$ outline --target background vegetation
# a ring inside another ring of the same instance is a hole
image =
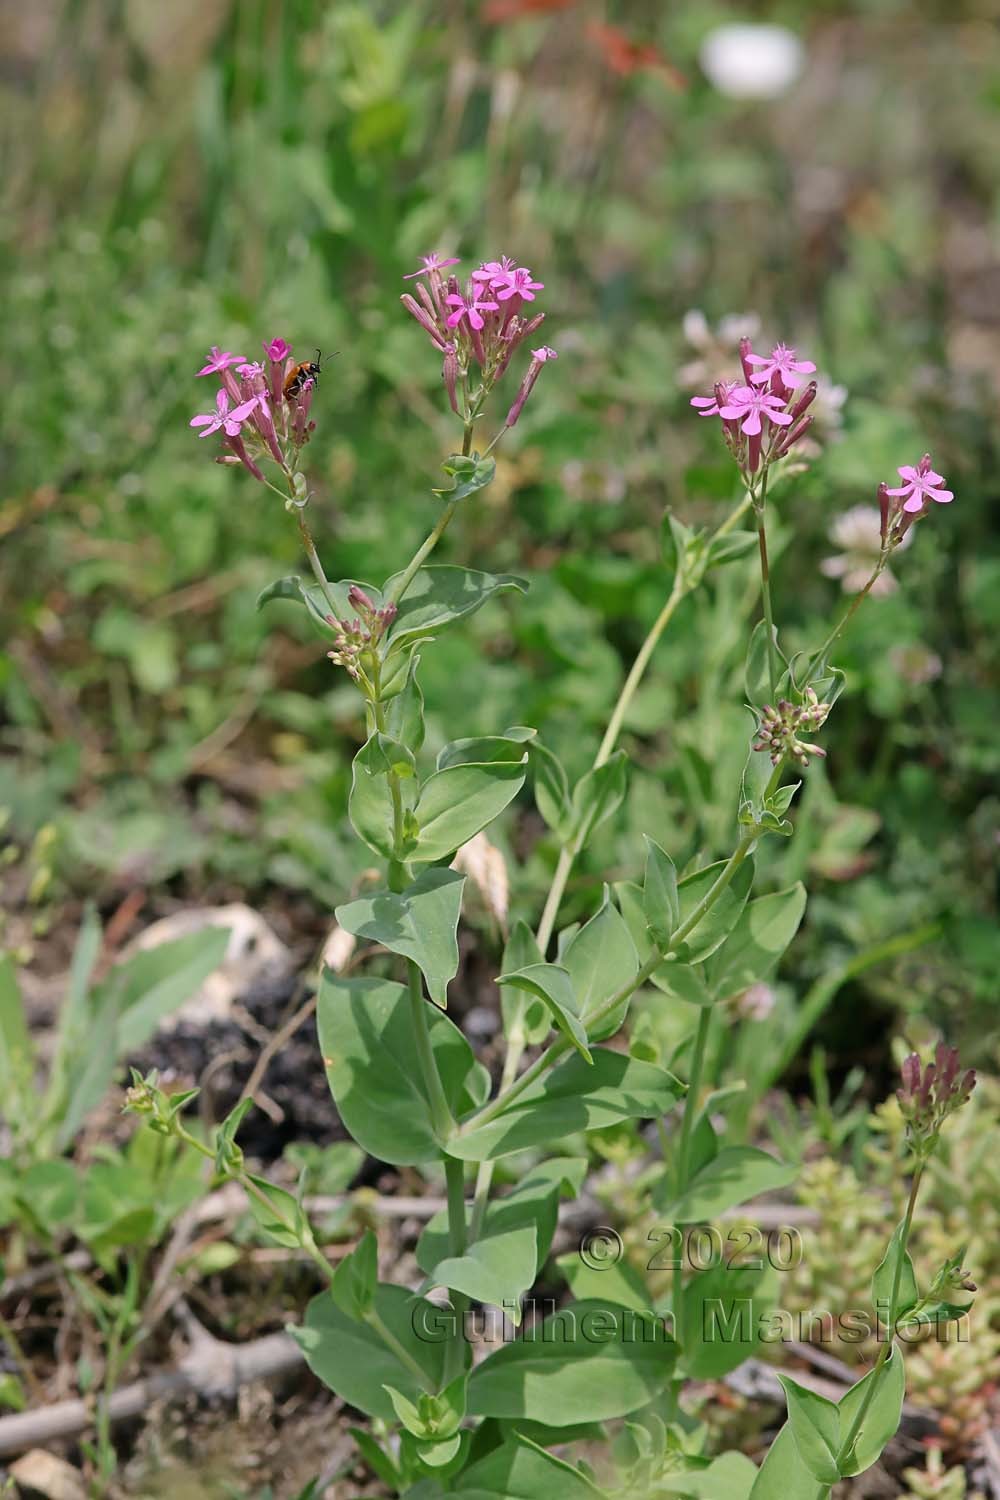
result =
[[[246,899],[306,948],[361,876],[365,858],[344,822],[350,761],[364,733],[356,699],[295,613],[256,615],[257,587],[300,564],[296,531],[276,498],[211,461],[186,424],[205,393],[192,377],[209,342],[252,354],[261,335],[334,351],[314,408],[312,523],[331,576],[386,576],[434,522],[440,459],[455,442],[434,356],[397,302],[402,275],[432,248],[475,261],[508,251],[546,282],[547,338],[561,351],[500,458],[497,480],[448,533],[441,556],[555,581],[545,601],[491,606],[426,659],[431,739],[531,722],[577,775],[590,763],[615,687],[663,600],[658,528],[666,507],[697,523],[722,514],[733,498],[733,467],[686,403],[728,360],[687,313],[757,315],[764,339],[797,343],[827,375],[821,447],[778,495],[773,554],[788,646],[817,641],[840,586],[821,572],[835,520],[927,447],[958,497],[928,520],[898,565],[905,586],[861,612],[839,654],[852,680],[826,738],[831,758],[808,776],[815,832],[764,853],[776,884],[809,873],[810,909],[777,985],[780,1023],[793,1035],[807,995],[835,1086],[861,1067],[867,1100],[884,1093],[888,1039],[942,1030],[980,1067],[996,1063],[998,745],[995,727],[1000,558],[994,537],[1000,309],[1000,41],[995,0],[789,0],[740,5],[587,0],[169,0],[0,0],[4,165],[0,223],[6,303],[0,354],[0,747],[4,944],[34,973],[63,972],[85,895],[110,917],[127,896],[142,924],[180,904]],[[754,559],[725,570],[680,611],[628,722],[636,769],[627,806],[590,850],[591,868],[630,876],[643,829],[684,859],[726,852],[744,732],[728,664],[757,609]],[[733,18],[787,23],[805,43],[804,76],[778,100],[736,100],[711,87],[697,61],[704,36]],[[513,912],[536,910],[556,853],[527,799],[494,835],[509,857]],[[813,563],[782,579],[782,539],[794,531]],[[792,1094],[813,1092],[805,1061],[788,1060]],[[570,898],[593,901],[585,863]]]

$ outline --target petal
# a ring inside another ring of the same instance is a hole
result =
[[[911,494],[913,490],[913,485],[910,484],[895,488],[887,488],[886,493],[889,497],[899,497]]]
[[[926,493],[930,498],[939,503],[950,503],[954,498],[953,492],[934,488],[927,488]]]
[[[751,381],[755,384],[765,384],[770,378],[770,371],[757,371],[751,375]]]
[[[229,420],[239,423],[245,420],[257,406],[259,401],[259,397],[256,396],[238,406],[229,413]]]
[[[468,309],[468,316],[471,327],[477,331],[481,330],[484,325],[484,320],[476,307]]]
[[[750,352],[745,355],[747,363],[758,365],[773,365],[772,357]]]
[[[222,424],[219,420],[212,418],[210,421],[210,425],[206,426],[203,431],[198,434],[200,438],[204,438],[219,430]]]
[[[745,406],[730,403],[719,408],[719,415],[726,420],[737,420],[741,418],[745,415]]]
[[[761,414],[755,407],[747,413],[742,426],[743,433],[749,436],[756,436],[760,434],[761,430]]]
[[[912,482],[917,482],[921,477],[918,470],[915,466],[907,465],[898,468],[897,473],[903,478]]]
[[[189,421],[189,426],[194,427],[203,426],[207,424],[215,422],[216,418],[212,415],[197,415]]]
[[[449,328],[455,328],[465,314],[466,310],[464,305],[446,319],[446,323]]]
[[[787,426],[791,424],[793,419],[790,414],[780,411],[776,411],[768,409],[765,413],[772,422],[782,426]]]
[[[912,494],[903,504],[903,510],[909,513],[915,513],[924,510],[925,501],[923,496],[918,494]]]
[[[815,363],[807,360],[790,362],[789,369],[798,373],[811,373],[815,372],[817,367]]]

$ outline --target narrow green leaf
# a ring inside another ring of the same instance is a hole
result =
[[[684,1224],[713,1220],[726,1210],[761,1194],[784,1186],[794,1179],[795,1169],[760,1150],[750,1147],[727,1147],[720,1151],[693,1179],[680,1199],[672,1205],[671,1212],[675,1223]]]
[[[571,976],[567,969],[554,964],[538,963],[499,977],[496,982],[501,986],[508,985],[525,991],[541,999],[551,1012],[558,1027],[589,1064],[592,1060],[587,1043],[587,1031],[578,1013],[578,1005]]]
[[[345,1314],[354,1319],[363,1319],[372,1306],[378,1279],[378,1250],[376,1237],[372,1229],[367,1229],[352,1251],[342,1259],[335,1271],[330,1288],[333,1299]]]
[[[676,949],[678,958],[689,964],[701,963],[719,948],[735,925],[746,903],[754,879],[754,863],[752,857],[747,857],[722,892],[688,936]],[[720,861],[684,877],[678,884],[681,925],[688,921],[704,898],[711,890],[725,868],[726,861]]]
[[[423,862],[436,862],[449,856],[497,817],[518,793],[525,779],[527,764],[527,751],[507,740],[512,747],[511,758],[479,764],[458,764],[449,766],[432,774],[422,788],[415,814],[420,829],[413,858]]]
[[[567,774],[561,763],[552,751],[536,740],[531,747],[531,763],[534,781],[534,791],[536,804],[543,819],[564,844],[569,842],[572,835],[572,802]]]
[[[863,1472],[874,1464],[899,1427],[905,1393],[905,1365],[899,1350],[894,1347],[881,1370],[872,1370],[846,1392],[839,1402],[840,1442],[845,1442],[871,1384],[876,1383],[876,1391],[852,1449],[841,1469],[842,1476],[853,1476]]]
[[[683,1371],[690,1379],[718,1380],[752,1355],[758,1344],[762,1317],[774,1299],[774,1277],[769,1267],[762,1268],[731,1266],[723,1263],[696,1275],[685,1285],[683,1326],[684,1336]]]
[[[625,797],[627,786],[628,764],[624,751],[618,750],[602,765],[587,772],[577,784],[572,795],[572,824],[574,845],[579,849],[583,849],[596,829],[619,808]]]
[[[750,1491],[750,1500],[798,1500],[802,1497],[809,1497],[815,1488],[815,1480],[800,1457],[790,1424],[786,1422],[771,1445],[759,1470]]]
[[[512,575],[497,575],[449,565],[434,565],[419,569],[399,605],[397,615],[387,636],[393,651],[405,642],[428,634],[445,625],[474,613],[491,598],[512,591],[525,592],[528,586],[526,581]],[[396,574],[385,585],[385,596],[391,598],[403,574]]]
[[[561,961],[571,976],[580,1016],[586,1024],[591,1040],[599,1041],[613,1034],[623,1024],[629,1003],[628,999],[595,1028],[589,1024],[590,1019],[603,1004],[631,983],[639,970],[639,961],[627,924],[612,902],[609,887],[605,886],[600,909],[571,937],[562,954]]]
[[[787,889],[748,902],[722,948],[714,955],[708,973],[709,986],[717,998],[722,999],[741,992],[767,977],[773,970],[797,932],[805,911],[806,891],[800,882]]]
[[[837,1461],[837,1455],[840,1439],[840,1423],[838,1407],[824,1397],[800,1385],[789,1377],[778,1372],[778,1377],[786,1396],[788,1407],[788,1421],[801,1461],[816,1480],[829,1485],[836,1483],[840,1477]]]
[[[490,484],[495,477],[496,461],[492,458],[480,458],[476,456],[454,454],[442,464],[443,470],[455,480],[451,486],[436,489],[432,492],[452,503],[465,498]]]
[[[645,877],[643,889],[643,909],[648,931],[654,943],[663,950],[669,946],[671,936],[680,923],[680,905],[676,870],[673,862],[661,847],[647,835],[645,839],[647,850]]]
[[[873,1302],[879,1319],[890,1328],[919,1301],[919,1291],[912,1259],[903,1249],[903,1238],[906,1227],[905,1219],[896,1226],[885,1255],[873,1275],[871,1289]],[[890,1305],[897,1267],[900,1266],[898,1288],[894,1306]]]

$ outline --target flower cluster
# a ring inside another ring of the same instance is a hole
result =
[[[811,755],[825,758],[826,753],[821,746],[801,740],[800,731],[814,731],[822,727],[830,711],[830,705],[819,701],[812,687],[806,689],[803,703],[797,706],[786,699],[780,699],[776,708],[770,705],[764,705],[758,729],[758,737],[753,746],[754,751],[768,751],[773,765],[778,765],[786,756],[804,766],[808,764]]]
[[[353,680],[367,686],[367,678],[364,670],[363,653],[379,643],[396,617],[397,605],[391,602],[380,610],[365,591],[357,585],[352,585],[348,592],[348,602],[358,613],[352,620],[338,619],[331,614],[326,617],[329,625],[335,629],[334,649],[327,654],[335,665],[343,666]]]
[[[749,336],[739,340],[742,380],[719,380],[711,396],[692,397],[691,404],[704,416],[718,416],[722,421],[726,443],[745,477],[754,475],[790,452],[812,425],[813,417],[807,412],[817,396],[817,381],[810,381],[798,395],[803,377],[816,371],[814,362],[799,358],[796,350],[779,342],[768,355],[754,353]]]
[[[470,413],[467,385],[473,366],[478,367],[481,399],[505,373],[517,348],[538,330],[546,315],[530,307],[545,284],[535,279],[533,273],[506,256],[482,264],[462,287],[454,273],[443,274],[458,261],[433,254],[423,257],[421,266],[404,279],[416,279],[414,293],[403,293],[401,303],[419,323],[442,356],[442,374],[452,409],[467,419]],[[513,427],[544,363],[557,357],[554,349],[544,346],[532,351],[532,362],[504,425]],[[466,394],[465,410],[460,413],[459,389]]]
[[[942,487],[945,483],[944,477],[932,470],[930,454],[925,453],[916,465],[903,465],[896,470],[903,482],[900,486],[891,488],[884,483],[880,484],[877,494],[881,521],[881,535],[883,544],[891,548],[899,546],[907,536],[910,526],[928,512],[932,501],[941,504],[949,504],[954,498],[953,492]]]
[[[923,1068],[918,1054],[913,1053],[906,1057],[901,1068],[903,1087],[896,1093],[906,1124],[911,1145],[917,1156],[929,1156],[946,1119],[969,1100],[976,1083],[976,1073],[971,1068],[960,1075],[958,1050],[940,1042],[936,1047],[934,1061]]]
[[[218,463],[241,463],[259,482],[268,483],[260,466],[260,460],[273,459],[289,482],[296,472],[298,454],[316,427],[308,417],[319,368],[318,362],[295,363],[290,344],[280,337],[263,343],[265,360],[251,363],[244,356],[212,346],[207,362],[196,372],[198,376],[218,375],[221,387],[216,394],[215,411],[194,416],[188,425],[200,429],[200,438],[220,433],[229,452],[216,458]]]

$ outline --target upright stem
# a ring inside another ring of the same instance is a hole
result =
[[[446,1098],[432,1047],[423,994],[420,969],[414,960],[407,959],[408,988],[418,1062],[431,1113],[435,1133],[443,1142],[454,1131],[455,1123]]]
[[[758,491],[752,493],[759,546],[762,600],[767,637],[767,652],[770,699],[775,699],[778,676],[776,648],[774,637],[773,614],[770,587],[770,575],[765,522],[766,506],[767,472],[765,468]]]
[[[447,1189],[448,1237],[450,1258],[458,1258],[465,1254],[467,1243],[466,1214],[464,1190],[464,1163],[454,1158],[445,1156],[445,1166]],[[455,1336],[449,1343],[446,1352],[443,1382],[445,1386],[462,1371],[465,1347],[464,1324],[465,1313],[468,1307],[468,1297],[452,1288],[451,1295],[455,1316]]]
[[[916,1165],[912,1179],[889,1300],[887,1337],[880,1350],[862,1401],[837,1455],[838,1469],[846,1462],[858,1437],[875,1396],[879,1382],[879,1375],[893,1350],[896,1310],[901,1279],[918,1194],[925,1165],[921,1159]],[[814,1500],[828,1500],[831,1487],[821,1483]]]
[[[337,605],[331,590],[331,586],[323,568],[312,537],[301,512],[297,516],[299,531],[303,546],[315,577],[323,593],[330,608],[331,613],[336,617],[337,613]]]
[[[883,547],[876,565],[871,575],[863,587],[856,595],[822,645],[811,660],[808,674],[810,678],[822,668],[830,650],[872,589],[885,568],[888,557],[888,551]]]
[[[678,1146],[675,1179],[675,1199],[679,1201],[688,1185],[691,1142],[698,1105],[706,1050],[713,1014],[711,1006],[700,1009],[694,1041]],[[683,1345],[683,1233],[682,1246],[673,1273],[673,1304],[674,1336],[679,1345]]]

